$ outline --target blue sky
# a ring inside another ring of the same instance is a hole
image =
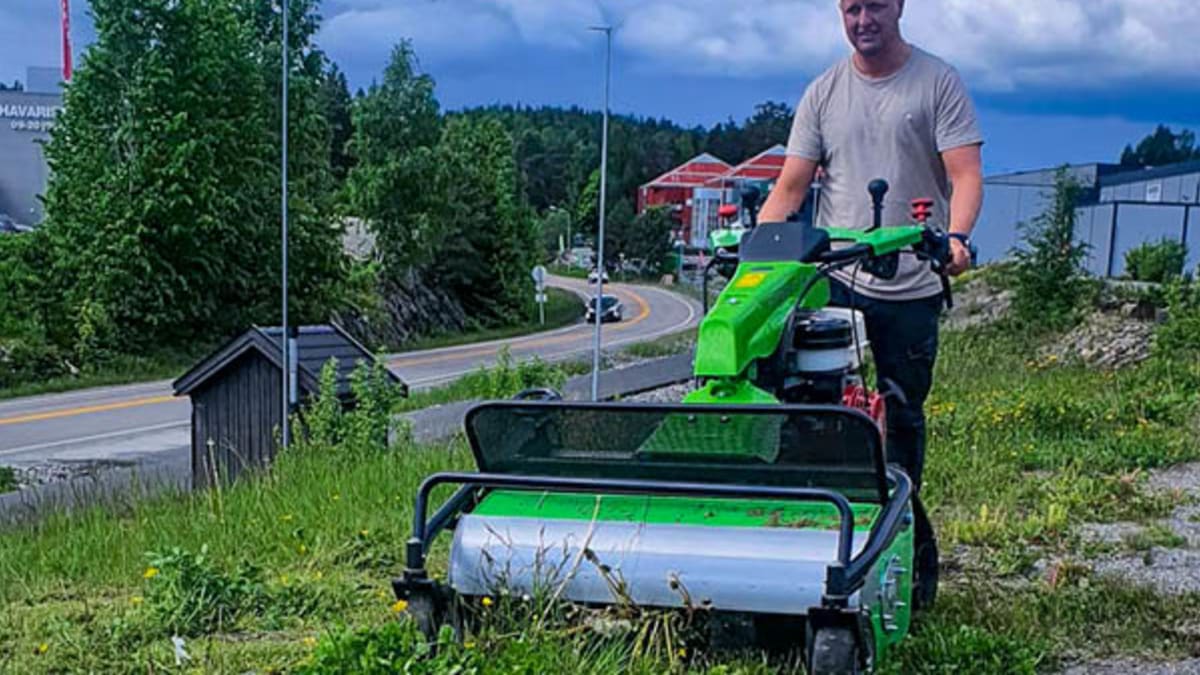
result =
[[[393,43],[403,37],[413,38],[424,69],[438,79],[438,97],[447,108],[499,102],[600,107],[603,41],[586,27],[603,21],[618,26],[614,51],[614,111],[669,118],[686,125],[744,118],[763,99],[796,102],[810,78],[847,52],[833,0],[324,0],[320,44],[350,77],[352,86],[364,86],[380,73]],[[975,98],[987,139],[985,162],[989,173],[1075,162],[1116,160],[1122,146],[1148,133],[1157,122],[1200,129],[1200,51],[1193,46],[1200,29],[1200,4],[1190,0],[910,0],[903,27],[910,40],[958,66]],[[0,7],[0,80],[23,78],[25,65],[57,65],[59,58],[57,2],[50,0],[5,0]],[[77,53],[92,38],[85,0],[73,0],[73,31]]]

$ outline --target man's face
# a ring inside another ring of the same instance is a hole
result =
[[[863,56],[873,56],[900,39],[899,21],[903,11],[904,0],[839,0],[846,35],[854,48]]]

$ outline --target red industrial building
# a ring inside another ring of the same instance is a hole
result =
[[[710,230],[719,224],[718,210],[722,204],[734,203],[740,187],[746,182],[767,183],[772,184],[780,176],[786,155],[784,146],[776,145],[736,166],[731,165],[707,153],[698,156],[642,186],[638,191],[637,208],[639,213],[647,207],[670,206],[682,227],[681,237],[689,246],[704,246]]]

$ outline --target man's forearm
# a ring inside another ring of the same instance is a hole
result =
[[[983,183],[980,175],[962,177],[954,183],[950,202],[949,231],[969,236],[974,228],[981,209],[983,198]]]
[[[789,215],[799,209],[803,203],[807,190],[785,190],[777,186],[771,193],[759,213],[759,222],[765,223],[785,221]]]
[[[759,213],[759,223],[784,222],[792,213],[800,209],[806,197],[816,170],[817,162],[796,156],[789,156],[785,162],[781,175]]]

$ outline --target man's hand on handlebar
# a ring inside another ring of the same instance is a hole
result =
[[[956,277],[960,275],[971,267],[971,253],[963,243],[957,239],[950,239],[950,247],[951,259],[946,263],[945,270],[948,275]]]

